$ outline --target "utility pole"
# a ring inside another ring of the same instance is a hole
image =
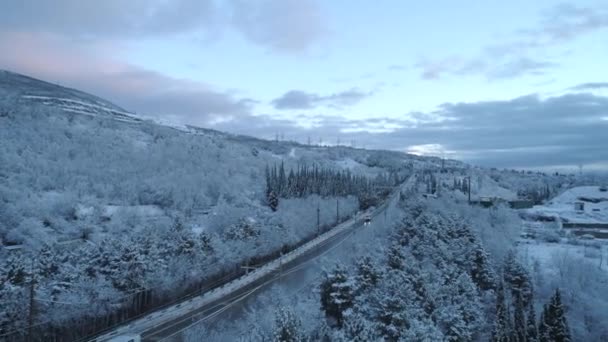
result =
[[[468,183],[468,203],[471,204],[471,180],[470,176],[467,177]]]
[[[320,205],[318,201],[317,210],[317,236],[320,235]]]
[[[30,280],[29,293],[29,302],[28,325],[28,334],[27,341],[31,342],[33,339],[32,330],[34,321],[35,311],[35,303],[34,299],[35,293],[34,266],[33,268],[34,261],[31,258]]]
[[[339,224],[339,199],[336,199],[336,224]]]

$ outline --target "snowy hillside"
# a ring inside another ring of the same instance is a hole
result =
[[[118,106],[94,96],[9,72],[0,72],[0,143],[0,293],[3,303],[0,315],[0,332],[22,329],[26,322],[25,314],[27,283],[34,275],[37,279],[38,323],[51,316],[54,326],[82,325],[86,320],[126,311],[133,315],[134,300],[145,300],[146,305],[164,302],[211,281],[216,281],[242,263],[274,255],[346,219],[360,209],[363,200],[367,206],[388,187],[411,173],[415,165],[423,165],[427,159],[396,152],[362,150],[343,147],[309,146],[287,142],[274,142],[193,127],[174,127],[135,117]],[[279,197],[269,200],[267,185],[270,175]],[[435,165],[438,160],[429,159],[428,165]],[[268,169],[276,170],[274,175],[267,174]]]

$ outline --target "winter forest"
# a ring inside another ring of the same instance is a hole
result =
[[[191,127],[173,127],[132,116],[116,115],[118,111],[76,92],[78,100],[100,107],[85,115],[64,106],[77,103],[63,100],[63,108],[22,96],[26,92],[45,88],[11,80],[20,86],[1,88],[0,107],[0,341],[83,341],[158,319],[159,326],[177,321],[179,317],[164,318],[161,313],[182,308],[207,294],[226,291],[226,310],[203,316],[186,316],[190,322],[173,330],[170,338],[187,341],[608,341],[608,252],[600,239],[584,239],[565,231],[555,217],[512,207],[514,202],[548,206],[571,188],[590,186],[606,181],[600,176],[480,168],[451,160],[395,152],[263,140]],[[279,277],[266,276],[264,284],[246,296],[232,297],[226,287],[264,271],[279,260]],[[280,261],[301,251],[302,255],[284,264]],[[147,328],[137,332],[146,338]]]

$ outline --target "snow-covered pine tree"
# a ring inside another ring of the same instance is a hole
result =
[[[279,201],[278,194],[273,191],[271,191],[268,195],[267,199],[269,207],[270,207],[272,211],[276,211],[278,209]]]
[[[393,243],[395,244],[392,244],[388,251],[387,263],[390,268],[398,270],[402,270],[404,268],[405,262],[405,258],[401,250],[402,248],[399,244]]]
[[[364,256],[357,264],[357,270],[358,274],[359,286],[363,291],[377,285],[381,275],[377,267],[369,256]]]
[[[501,281],[498,286],[496,293],[496,316],[492,333],[491,341],[496,342],[510,342],[511,335],[512,329],[512,325],[510,321],[510,316],[508,308],[505,300],[504,285]]]
[[[493,289],[495,288],[496,276],[493,269],[489,262],[488,256],[484,248],[479,243],[475,243],[474,248],[471,254],[472,255],[471,266],[471,277],[473,281],[479,289],[483,291]]]
[[[526,342],[537,342],[538,340],[538,331],[537,327],[536,322],[534,307],[533,303],[531,303],[528,308],[527,320],[526,329]]]
[[[503,274],[504,282],[510,287],[512,296],[515,299],[520,293],[524,307],[530,305],[533,294],[533,289],[531,279],[529,274],[525,267],[518,261],[513,251],[510,251],[505,258],[503,269]]]
[[[557,289],[551,299],[547,309],[547,315],[545,318],[548,328],[548,335],[551,341],[560,342],[571,342],[571,337],[565,314],[563,305],[561,301],[561,295],[559,289]]]
[[[513,336],[515,341],[520,342],[526,342],[526,320],[524,310],[523,302],[520,293],[515,298],[515,302],[513,303],[514,307],[513,324]]]
[[[538,338],[539,342],[552,342],[550,334],[551,326],[550,328],[549,323],[550,317],[549,319],[548,305],[545,304],[543,307],[543,311],[542,311],[539,319],[538,332]]]
[[[340,327],[342,327],[345,311],[352,307],[355,295],[355,283],[342,266],[337,265],[331,272],[327,273],[320,287],[321,291],[320,296],[321,302],[321,306],[327,317],[335,322]]]
[[[294,313],[290,310],[281,306],[275,313],[275,324],[273,336],[273,341],[278,342],[300,342],[305,340],[305,336],[302,332],[301,322]]]
[[[361,315],[357,314],[349,317],[345,319],[344,326],[342,330],[342,340],[345,342],[358,342],[377,341],[379,337],[372,323],[366,319]]]

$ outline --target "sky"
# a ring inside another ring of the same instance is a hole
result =
[[[483,1],[317,0],[116,0],[94,1],[68,0],[7,0],[0,3],[0,68],[86,91],[105,98],[126,109],[148,117],[271,139],[280,136],[287,140],[332,144],[337,143],[458,159],[478,165],[503,168],[566,169],[608,169],[608,2],[602,0],[561,2],[544,0]]]

